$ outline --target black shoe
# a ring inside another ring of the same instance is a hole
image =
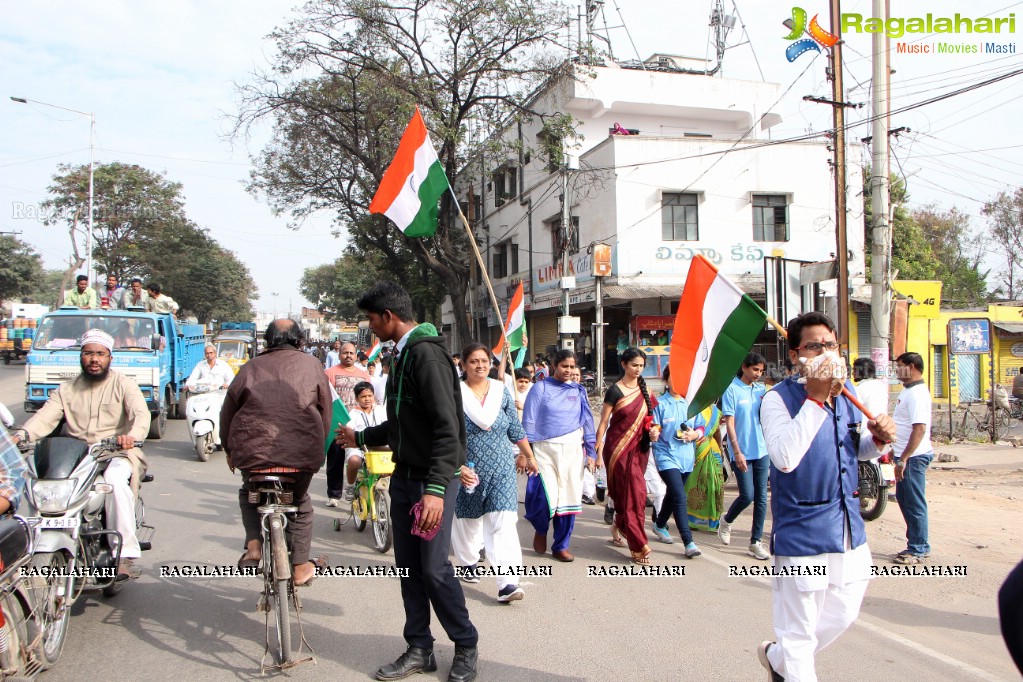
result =
[[[456,646],[452,666],[448,678],[448,682],[470,682],[476,679],[477,673],[478,650],[477,647],[470,647]]]
[[[605,501],[606,491],[605,487],[598,486],[596,489],[596,497],[597,501],[602,503]]]
[[[393,663],[382,667],[376,672],[375,679],[380,680],[396,680],[405,678],[416,673],[437,671],[436,661],[432,650],[409,646],[406,651]]]
[[[606,505],[603,518],[605,524],[612,525],[614,517],[614,509],[610,505]]]
[[[595,505],[595,502],[593,498],[589,496],[585,495],[583,495],[581,499],[582,504],[589,505]]]

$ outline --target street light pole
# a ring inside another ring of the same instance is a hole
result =
[[[279,292],[271,292],[271,296],[273,297],[274,302],[273,319],[277,320],[277,310],[276,305],[277,297],[279,296]]]
[[[76,110],[36,100],[11,96],[10,99],[15,102],[25,104],[32,103],[86,116],[90,118],[90,153],[88,195],[88,225],[86,237],[86,267],[90,286],[94,285],[93,258],[94,204],[94,173],[95,157],[94,153],[95,119],[94,113]]]

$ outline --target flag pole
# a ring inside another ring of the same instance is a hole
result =
[[[504,326],[499,305],[488,274],[486,265],[467,219],[462,211],[457,197],[454,193],[453,187],[448,183],[450,193],[459,216],[464,226],[474,253],[479,264],[484,283],[488,292],[491,304],[496,314],[504,343],[505,349],[504,357],[508,362],[512,370],[512,374],[514,378],[514,363],[511,359],[511,350]]]
[[[853,403],[868,420],[874,420],[875,416],[871,414],[855,396],[843,385],[842,392],[849,401]],[[780,323],[770,316],[767,316],[767,322],[773,326],[783,338],[787,339],[787,329],[783,327]]]

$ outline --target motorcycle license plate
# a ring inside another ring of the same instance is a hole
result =
[[[881,473],[884,480],[895,480],[895,476],[894,465],[890,464],[880,464]]]
[[[80,527],[80,517],[58,518],[35,517],[27,519],[30,522],[37,522],[40,529],[74,529]]]

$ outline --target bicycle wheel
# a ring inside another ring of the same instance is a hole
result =
[[[279,666],[291,661],[291,640],[289,602],[289,586],[291,571],[290,561],[281,515],[276,515],[270,518],[270,549],[272,577],[270,584],[273,608],[275,613],[277,650],[273,654]]]
[[[385,553],[391,548],[393,537],[393,531],[389,513],[390,503],[389,493],[385,490],[377,489],[374,492],[374,499],[375,515],[372,523],[373,527],[374,545],[379,552]]]
[[[30,621],[30,628],[39,630],[37,634],[41,636],[41,645],[39,649],[42,669],[48,669],[56,663],[62,651],[64,644],[70,613],[66,598],[63,594],[69,580],[65,576],[68,563],[67,555],[62,551],[37,554],[32,559],[32,567],[39,574],[49,574],[44,578],[34,578],[33,589],[42,590],[36,601],[39,606],[36,617]]]
[[[356,498],[352,501],[353,516],[356,529],[361,532],[365,530],[369,514],[368,493],[368,487],[361,483],[358,488]]]

